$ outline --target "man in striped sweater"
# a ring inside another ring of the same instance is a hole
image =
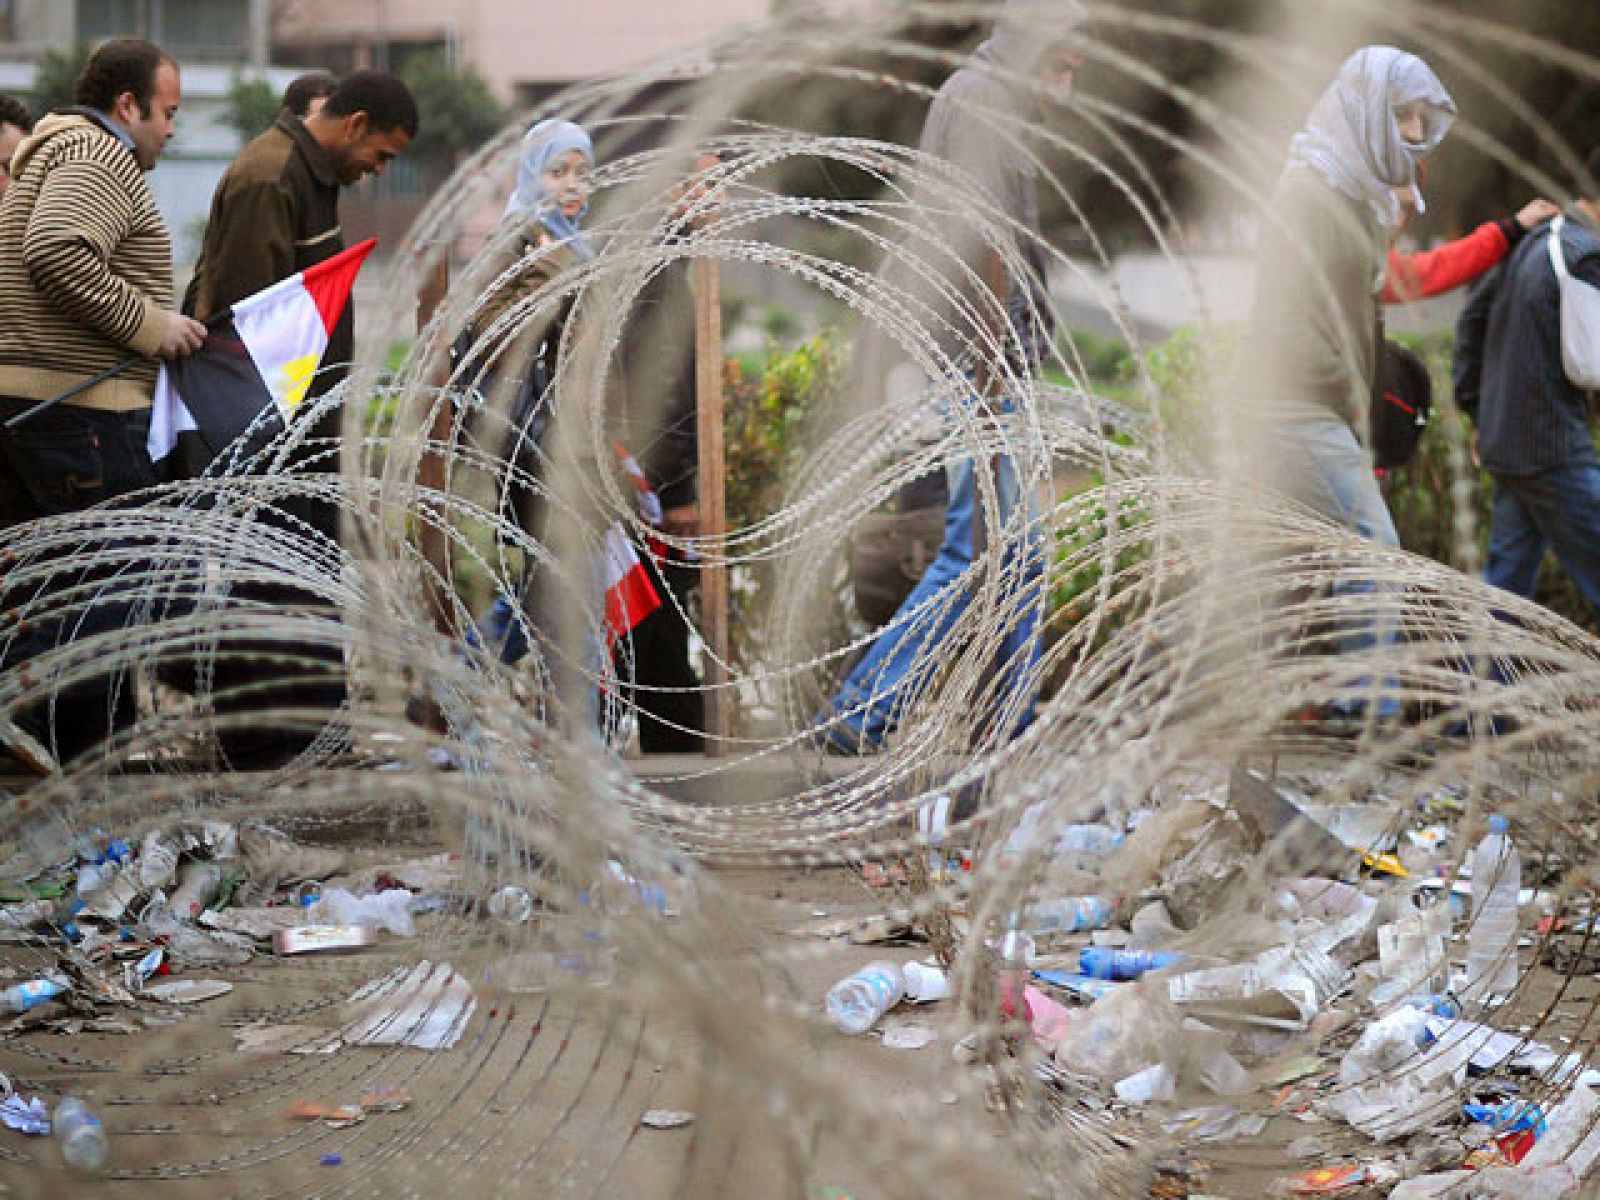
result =
[[[156,482],[144,445],[159,359],[191,354],[205,338],[203,325],[174,311],[170,236],[145,179],[173,132],[181,92],[178,66],[161,48],[138,38],[108,40],[92,55],[76,85],[77,106],[46,116],[16,151],[0,211],[0,423],[19,416],[40,402],[71,392],[69,398],[0,433],[0,530],[107,502]],[[114,672],[70,685],[52,685],[48,668],[31,707],[0,711],[0,742],[36,769],[84,752],[132,719],[131,689]],[[129,602],[101,592],[72,591],[103,577],[93,568],[42,576],[26,574],[26,559],[8,577],[2,606],[32,605],[32,619],[17,626],[0,625],[0,665],[8,670],[79,640],[121,629],[129,617]],[[131,365],[115,374],[108,370],[130,359]]]

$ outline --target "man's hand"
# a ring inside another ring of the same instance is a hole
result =
[[[169,359],[190,355],[201,346],[207,333],[206,327],[200,322],[179,313],[169,313],[167,326],[157,353],[160,358]]]
[[[1475,428],[1470,435],[1469,446],[1470,461],[1475,469],[1482,469],[1479,447],[1479,433]]]
[[[1518,211],[1515,217],[1516,222],[1526,231],[1559,215],[1561,210],[1557,205],[1543,198],[1537,198]]]

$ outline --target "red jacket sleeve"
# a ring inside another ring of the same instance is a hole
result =
[[[1499,222],[1487,222],[1468,235],[1429,251],[1407,255],[1390,251],[1382,301],[1386,304],[1402,304],[1441,294],[1470,282],[1502,261],[1510,249],[1510,241]]]

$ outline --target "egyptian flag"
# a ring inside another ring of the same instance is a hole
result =
[[[195,354],[166,363],[157,381],[147,445],[151,459],[167,479],[200,477],[226,451],[231,464],[244,461],[282,434],[313,383],[331,334],[345,308],[357,273],[377,241],[372,238],[243,300],[209,322],[206,340]]]
[[[607,529],[602,550],[602,577],[608,650],[642,621],[662,605],[662,601],[622,524],[618,521]]]

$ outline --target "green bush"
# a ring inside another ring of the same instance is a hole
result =
[[[1130,376],[1133,359],[1131,350],[1124,341],[1079,329],[1067,329],[1058,338],[1061,356],[1075,373],[1080,365],[1087,382],[1097,384],[1113,384],[1125,381]]]
[[[785,488],[808,440],[806,436],[837,394],[845,366],[845,353],[836,334],[827,329],[786,352],[769,343],[769,355],[758,365],[730,359],[725,364],[725,420],[726,504],[728,529],[737,530],[755,525],[780,509],[785,501]],[[760,563],[738,569],[730,582],[732,655],[738,664],[750,666],[760,659],[758,615],[769,609],[774,579],[771,564]],[[824,624],[844,626],[843,607]]]
[[[237,71],[232,77],[226,101],[225,122],[238,132],[242,140],[248,143],[275,123],[282,108],[280,96],[271,83],[263,79],[247,79]]]

